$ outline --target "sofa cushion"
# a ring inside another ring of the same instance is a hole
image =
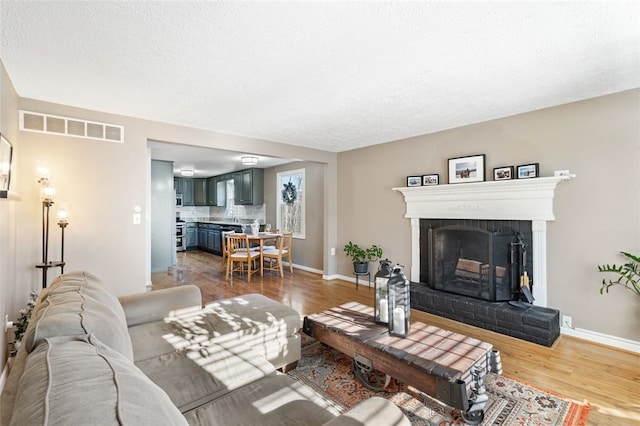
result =
[[[187,425],[186,421],[164,392],[149,380],[144,374],[122,355],[103,344],[93,335],[45,338],[27,357],[25,369],[21,377],[10,425],[38,424],[51,426],[62,425]]]
[[[239,342],[223,345],[211,343],[206,346],[198,346],[143,361],[136,364],[144,374],[165,391],[180,411],[185,412],[224,395],[229,392],[275,373],[275,367],[250,348]]]
[[[37,302],[24,338],[26,352],[30,352],[45,338],[57,336],[72,336],[93,333],[106,345],[121,353],[129,359],[133,361],[133,351],[123,310],[112,290],[91,274],[84,272],[73,272],[57,277],[47,290],[42,293]]]
[[[247,334],[246,331],[257,335],[261,331],[267,329],[271,330],[266,337],[271,338],[288,336],[297,332],[300,327],[300,315],[297,311],[290,307],[259,294],[249,294],[221,300],[207,304],[204,309],[203,321],[212,329],[221,334],[229,334],[233,332]]]
[[[296,361],[300,358],[300,340],[297,332],[300,326],[300,315],[291,308],[258,294],[250,294],[230,299],[225,299],[209,304],[205,309],[193,311],[185,311],[155,322],[137,325],[129,328],[136,363],[198,344],[234,342],[240,341],[247,344],[277,367]]]
[[[255,382],[251,385],[240,388],[202,406],[183,413],[190,425],[222,426],[237,425],[250,425],[271,426],[302,425],[309,426],[322,425],[336,417],[341,410],[328,401],[310,387],[284,374],[277,374]]]

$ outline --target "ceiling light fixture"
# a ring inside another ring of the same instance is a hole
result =
[[[194,171],[192,170],[184,169],[186,170],[180,170],[180,174],[183,176],[185,176],[190,177],[194,175]]]
[[[258,161],[258,158],[254,156],[242,156],[241,159],[243,165],[257,165]]]

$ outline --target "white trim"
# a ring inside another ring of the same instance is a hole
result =
[[[12,363],[14,358],[13,357],[9,357],[0,375],[0,393],[1,395],[4,389],[7,377],[11,368]]]
[[[294,263],[293,266],[294,269],[298,269],[317,274],[322,275],[324,271],[313,268],[301,265],[298,265]],[[285,265],[289,266],[289,262],[283,261],[283,266]]]
[[[578,328],[574,329],[565,327],[561,327],[561,333],[593,342],[633,352],[640,354],[640,342],[609,335],[593,331]]]

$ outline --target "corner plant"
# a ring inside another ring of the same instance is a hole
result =
[[[350,241],[344,247],[344,251],[347,257],[351,257],[354,264],[358,263],[365,263],[379,259],[382,255],[383,251],[379,246],[373,245],[368,248],[362,248],[355,244]]]
[[[637,295],[640,296],[640,257],[634,255],[626,252],[619,252],[630,260],[626,263],[620,266],[612,265],[598,265],[598,270],[601,272],[605,272],[618,274],[620,276],[615,280],[608,279],[610,280],[603,279],[600,293],[609,292],[609,288],[615,285],[620,285],[632,291]]]

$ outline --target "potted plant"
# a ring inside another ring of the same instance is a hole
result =
[[[620,276],[615,280],[609,280],[603,279],[600,293],[609,292],[609,288],[615,285],[620,285],[634,292],[638,296],[640,296],[640,257],[634,255],[626,252],[622,252],[620,253],[630,260],[626,263],[620,266],[612,265],[598,265],[598,270],[601,272],[606,272],[618,274]]]
[[[359,274],[366,274],[368,271],[368,264],[370,261],[374,261],[378,259],[382,256],[383,250],[378,246],[374,244],[368,248],[363,248],[349,241],[344,247],[344,251],[347,257],[351,257],[354,267],[354,273]]]

